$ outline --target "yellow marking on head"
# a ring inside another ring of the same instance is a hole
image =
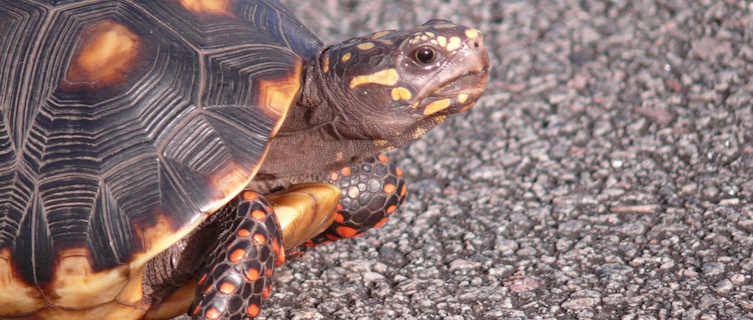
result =
[[[362,43],[358,45],[357,44],[357,48],[361,50],[368,50],[374,48],[374,43],[370,42],[364,42],[366,43]]]
[[[399,76],[397,70],[393,68],[376,72],[371,74],[358,76],[354,77],[350,82],[350,88],[354,88],[360,85],[367,84],[377,84],[381,85],[390,86],[394,85],[399,81]]]
[[[344,157],[343,152],[337,152],[336,155],[336,160],[339,161],[343,159]]]
[[[439,36],[438,35],[437,40],[440,46],[445,47],[446,47],[447,43],[447,41],[446,37],[442,36]]]
[[[387,35],[391,33],[390,31],[382,31],[374,33],[371,37],[372,40],[378,39]]]
[[[449,106],[451,102],[450,99],[441,99],[443,100],[438,100],[431,103],[424,108],[423,114],[426,115],[430,115],[445,109]]]
[[[414,103],[411,107],[412,109],[416,109],[419,105],[419,102],[418,101]]]
[[[373,145],[376,146],[382,146],[387,144],[388,142],[387,140],[381,139],[375,139],[377,140],[373,140]]]
[[[419,39],[422,41],[426,41],[430,38],[426,35],[421,35]]]
[[[425,32],[426,35],[433,38],[434,36],[435,38],[435,34],[431,32]]]
[[[393,45],[394,43],[393,41],[389,40],[378,40],[378,41],[387,45]]]
[[[341,61],[343,62],[347,62],[351,57],[351,53],[349,52],[347,53],[346,53],[341,57]]]
[[[407,89],[403,87],[397,87],[392,89],[391,94],[393,100],[397,101],[402,99],[403,100],[407,100],[411,99],[412,95],[410,91]]]
[[[466,94],[460,93],[457,97],[459,103],[461,103],[461,104],[466,102],[469,96]]]
[[[329,70],[329,65],[330,59],[329,55],[325,55],[322,62],[322,69],[323,73],[327,73]]]
[[[141,48],[140,37],[121,24],[109,20],[105,20],[89,26],[82,31],[81,35],[83,41],[76,50],[66,76],[63,86],[75,86],[80,85],[97,88],[113,84],[122,81],[133,66],[137,59]]]
[[[467,29],[465,32],[466,37],[470,38],[468,39],[473,39],[479,36],[480,35],[480,31],[476,29]]]
[[[446,48],[449,51],[453,51],[461,47],[461,40],[459,37],[455,37],[455,36],[450,38]]]
[[[259,95],[257,105],[261,106],[266,111],[274,118],[278,119],[276,127],[270,133],[270,137],[274,137],[284,121],[290,107],[301,86],[301,78],[302,64],[301,60],[296,58],[294,61],[294,69],[285,77],[277,79],[259,80]]]
[[[196,14],[208,13],[209,14],[229,16],[233,16],[229,9],[230,5],[230,0],[177,0],[184,8]]]
[[[433,121],[437,124],[441,124],[443,122],[447,119],[447,115],[440,115],[433,117]]]

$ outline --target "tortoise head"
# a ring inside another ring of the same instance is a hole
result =
[[[332,101],[337,101],[339,120],[335,125],[337,132],[344,137],[372,139],[376,141],[386,141],[389,146],[397,146],[418,137],[442,121],[448,115],[469,109],[483,93],[487,84],[489,64],[488,57],[481,34],[478,30],[454,24],[445,20],[432,20],[408,32],[388,31],[377,32],[368,36],[353,38],[326,49],[317,57],[321,75],[329,86],[326,90]]]
[[[336,169],[368,156],[400,146],[418,138],[452,114],[470,109],[486,88],[489,67],[488,57],[480,31],[441,20],[433,20],[408,32],[388,31],[377,32],[367,36],[354,38],[326,48],[307,64],[302,90],[295,104],[288,113],[279,133],[272,140],[268,155],[255,179],[260,180],[294,176]]]

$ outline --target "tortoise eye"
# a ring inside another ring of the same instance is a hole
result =
[[[425,64],[429,64],[435,61],[436,57],[436,52],[433,48],[429,47],[423,47],[416,49],[414,52],[414,60],[420,63]]]

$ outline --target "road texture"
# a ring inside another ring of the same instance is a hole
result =
[[[409,181],[410,198],[385,226],[361,237],[320,247],[277,271],[274,293],[265,303],[262,319],[753,319],[753,4],[749,1],[707,0],[688,1],[670,0],[606,1],[585,0],[499,1],[388,1],[286,1],[301,19],[327,43],[382,29],[410,27],[437,16],[482,29],[493,65],[488,93],[470,113],[453,118],[420,140],[389,155],[398,160]]]

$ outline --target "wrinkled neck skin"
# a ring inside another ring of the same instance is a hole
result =
[[[396,132],[392,137],[379,137],[369,133],[374,126],[391,126],[392,120],[378,113],[378,106],[364,106],[369,102],[359,101],[346,90],[348,83],[333,72],[322,72],[322,54],[326,49],[308,63],[304,71],[302,87],[278,134],[272,138],[267,156],[254,181],[257,185],[266,181],[281,180],[292,183],[304,181],[309,177],[339,169],[362,159],[394,148],[412,141],[419,136],[416,132],[425,132],[434,127],[439,121],[418,121],[412,118],[398,119],[397,122],[409,121],[415,124],[415,129],[408,132]]]

